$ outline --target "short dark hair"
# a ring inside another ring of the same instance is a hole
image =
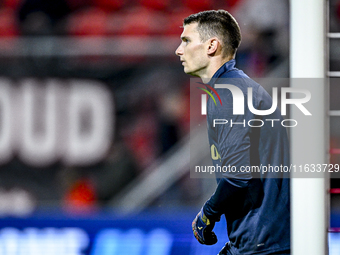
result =
[[[200,38],[203,42],[215,36],[221,40],[223,48],[223,54],[227,56],[234,56],[235,53],[241,42],[241,32],[238,24],[234,17],[228,12],[224,10],[208,10],[193,14],[184,19],[183,26],[193,23],[198,23],[197,29],[200,36]]]

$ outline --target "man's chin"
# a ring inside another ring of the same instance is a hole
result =
[[[196,73],[192,71],[185,68],[184,67],[184,72],[187,74],[194,76],[199,77]]]

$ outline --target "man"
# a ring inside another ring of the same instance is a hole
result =
[[[265,110],[272,108],[272,100],[268,93],[239,69],[235,68],[235,55],[241,40],[241,35],[239,27],[236,21],[226,10],[206,11],[191,15],[184,20],[184,29],[181,37],[182,41],[176,51],[184,68],[185,73],[200,77],[204,83],[215,89],[221,99],[222,105],[215,105],[210,97],[207,102],[207,123],[210,147],[215,150],[212,165],[231,166],[238,170],[234,172],[226,172],[217,179],[218,184],[215,192],[205,204],[194,220],[192,226],[195,237],[200,243],[209,245],[217,243],[217,239],[213,231],[214,223],[220,220],[221,214],[226,216],[229,241],[219,254],[233,255],[238,254],[246,255],[253,254],[290,254],[290,213],[289,174],[282,171],[262,171],[258,173],[244,171],[245,167],[258,166],[284,167],[289,165],[289,149],[288,140],[285,128],[281,125],[282,117],[278,109],[268,115],[254,115],[248,108],[247,100],[244,101],[244,114],[233,114],[233,93],[228,89],[215,88],[217,84],[231,84],[243,92],[245,99],[251,96],[254,109]],[[229,121],[228,125],[216,124],[216,119],[225,119]],[[248,88],[252,88],[252,94],[248,93]]]

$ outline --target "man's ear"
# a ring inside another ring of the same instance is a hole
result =
[[[217,49],[218,51],[218,45],[219,47],[220,43],[217,38],[212,38],[208,40],[208,48],[207,53],[210,55],[216,53]]]

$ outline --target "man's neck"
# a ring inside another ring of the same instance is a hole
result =
[[[224,58],[217,61],[211,61],[209,66],[207,68],[206,72],[202,75],[199,77],[202,79],[203,83],[208,83],[213,76],[217,71],[218,70],[227,62],[233,59],[233,57],[227,57],[229,58]]]

